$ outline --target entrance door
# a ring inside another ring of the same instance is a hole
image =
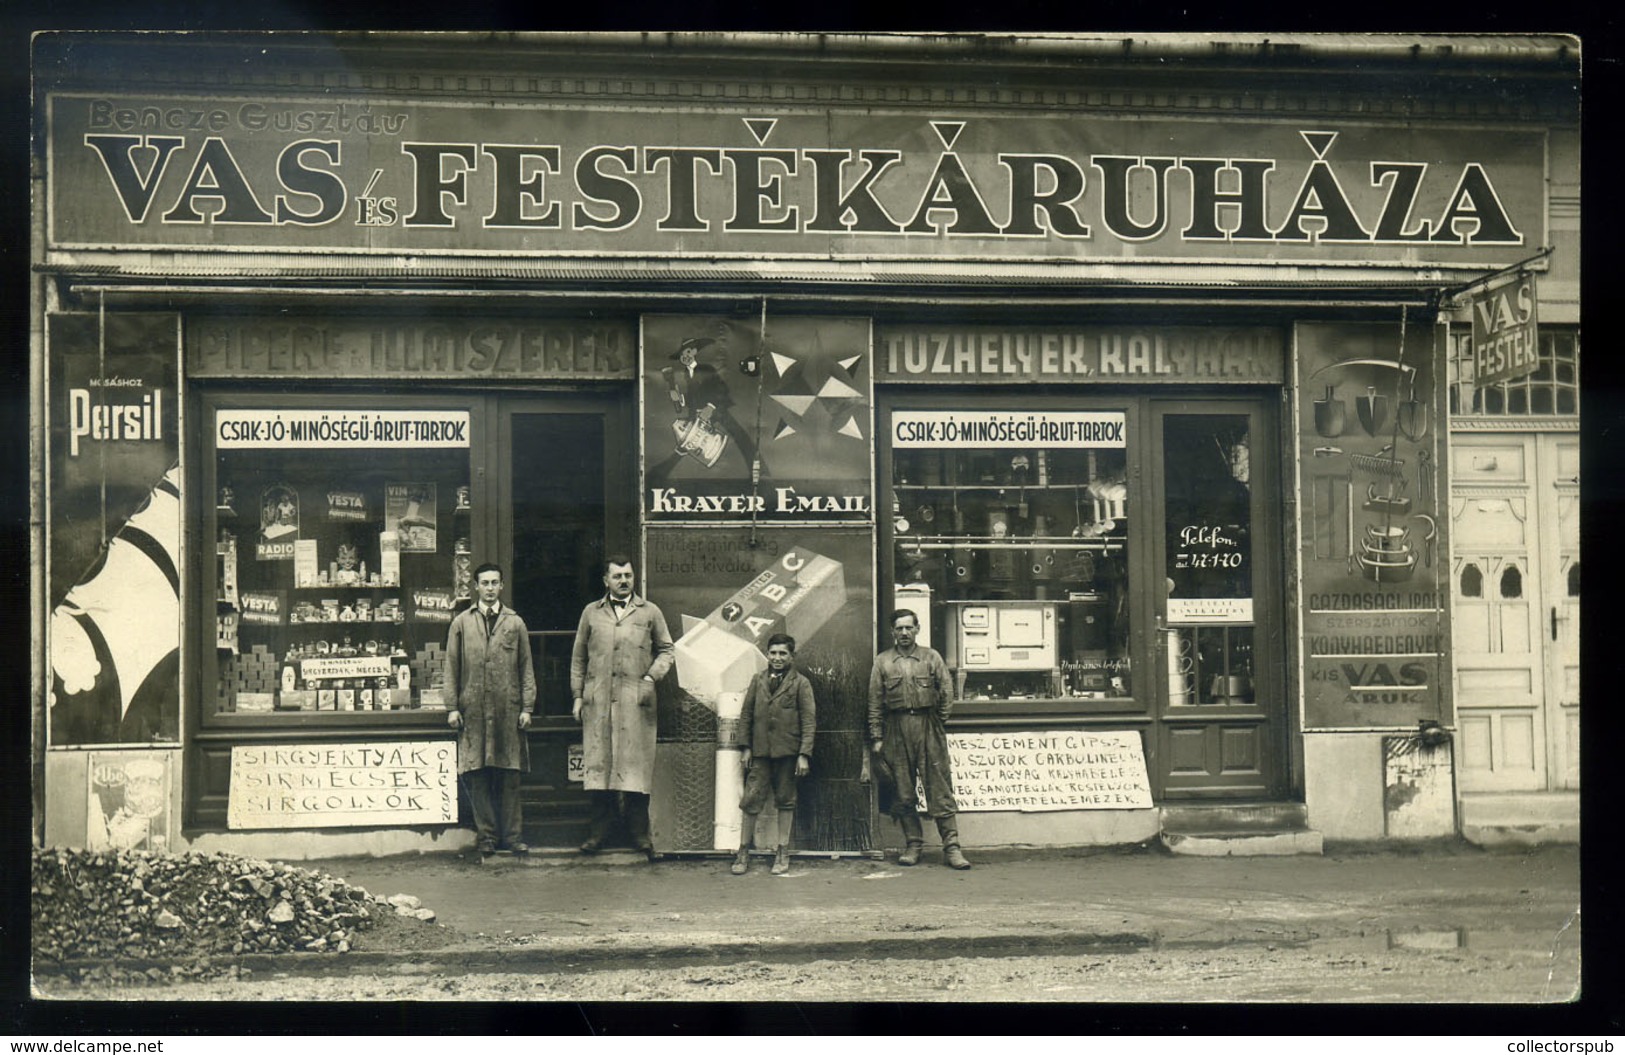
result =
[[[606,555],[631,546],[629,463],[624,437],[630,435],[623,406],[608,400],[562,396],[548,399],[509,399],[498,402],[497,450],[487,463],[498,468],[497,551],[508,571],[510,601],[529,626],[539,697],[530,734],[531,768],[524,780],[526,838],[542,847],[572,845],[584,835],[587,808],[579,776],[580,728],[572,718],[568,660],[582,606],[602,593],[602,561]]]
[[[1462,792],[1570,790],[1579,788],[1579,440],[1572,434],[1457,434],[1452,437],[1453,572],[1458,721],[1461,740],[1460,782]]]
[[[1151,559],[1155,620],[1152,654],[1157,766],[1165,799],[1261,799],[1277,796],[1284,789],[1284,658],[1281,651],[1281,546],[1277,510],[1279,492],[1273,452],[1279,449],[1270,405],[1262,400],[1158,401],[1152,402],[1153,465],[1163,482],[1152,488]]]

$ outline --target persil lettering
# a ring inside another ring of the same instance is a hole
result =
[[[131,391],[119,399],[110,398],[110,392],[123,392],[119,388],[101,387],[95,393],[89,388],[74,388],[69,391],[68,417],[69,431],[69,457],[78,457],[82,440],[101,441],[153,441],[163,439],[163,389]]]

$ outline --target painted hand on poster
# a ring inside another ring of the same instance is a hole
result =
[[[176,694],[180,629],[178,558],[180,527],[179,466],[171,468],[51,614],[50,629],[52,742],[60,743],[116,742],[127,738],[120,729],[142,725]]]

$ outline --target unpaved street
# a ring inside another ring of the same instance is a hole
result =
[[[116,993],[52,986],[52,995],[176,1000],[495,1001],[932,1001],[1193,1002],[1216,1001],[1307,1002],[1488,1002],[1563,1001],[1575,995],[1578,984],[1578,935],[1571,929],[1556,936],[1547,952],[1487,939],[1485,947],[1435,947],[1456,939],[1446,934],[1416,934],[1396,938],[1420,947],[1395,947],[1389,935],[1306,942],[1303,946],[1260,945],[1166,948],[1077,956],[981,957],[865,962],[743,962],[657,968],[628,966],[581,970],[562,963],[557,970],[529,973],[463,973],[429,964],[404,964],[392,970],[320,976],[271,975],[238,982],[216,981]]]
[[[1346,852],[1296,859],[1193,859],[1135,850],[988,855],[971,873],[874,861],[797,860],[789,875],[732,877],[718,860],[666,860],[655,865],[588,863],[569,855],[520,867],[492,868],[451,855],[332,861],[323,867],[380,895],[412,893],[438,914],[434,924],[388,917],[356,936],[356,950],[342,957],[293,954],[262,958],[249,974],[130,986],[40,974],[36,991],[47,999],[406,1001],[835,1001],[1555,1003],[1573,999],[1580,990],[1579,856],[1572,847],[1495,854],[1448,843],[1419,852]]]

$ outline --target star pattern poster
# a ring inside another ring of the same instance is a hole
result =
[[[871,335],[868,319],[780,317],[749,317],[645,316],[642,336],[643,506],[650,521],[867,521],[872,509],[869,469],[872,451]]]

